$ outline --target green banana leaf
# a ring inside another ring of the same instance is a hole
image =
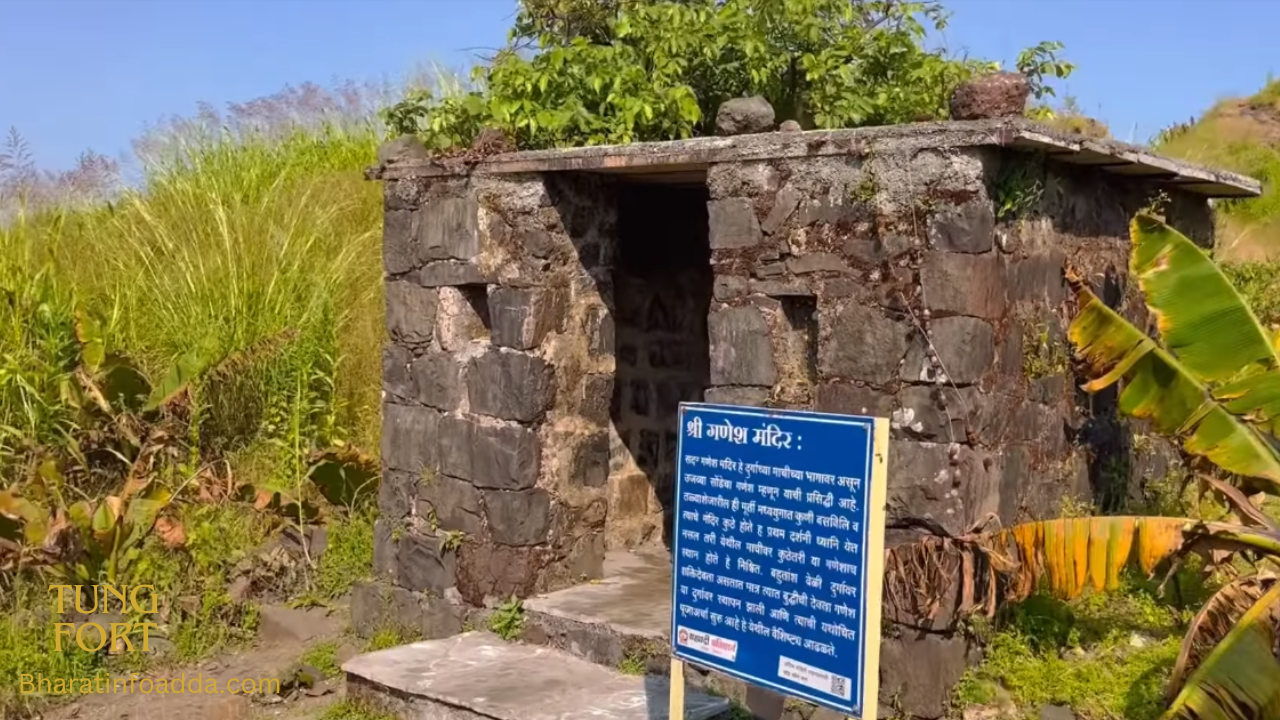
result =
[[[1124,379],[1126,383],[1119,397],[1120,412],[1149,421],[1162,434],[1181,437],[1186,452],[1207,458],[1226,471],[1245,478],[1244,485],[1280,495],[1280,454],[1262,432],[1248,421],[1249,414],[1234,414],[1231,409],[1266,405],[1265,397],[1244,399],[1252,383],[1241,381],[1223,386],[1234,394],[1225,402],[1217,400],[1209,388],[1188,366],[1106,305],[1077,278],[1072,278],[1079,310],[1067,333],[1079,357],[1086,363],[1095,379],[1085,385],[1087,392],[1098,392]],[[1176,313],[1165,315],[1166,321],[1182,316]],[[1212,363],[1202,360],[1201,372]],[[1263,375],[1249,378],[1254,384]],[[1247,383],[1243,390],[1238,387],[1240,382]]]
[[[1152,215],[1139,213],[1132,222],[1130,272],[1141,288],[1146,304],[1154,316],[1164,345],[1193,377],[1203,383],[1221,383],[1259,372],[1280,369],[1280,356],[1272,336],[1220,268],[1206,252],[1180,233]]]
[[[1251,720],[1280,717],[1280,663],[1273,651],[1276,640],[1276,608],[1280,598],[1280,584],[1276,584],[1254,604],[1199,665],[1162,716],[1162,720]]]
[[[1211,256],[1180,233],[1151,215],[1139,214],[1130,226],[1133,249],[1129,270],[1139,284],[1165,346],[1197,380],[1212,387],[1213,396],[1224,403],[1225,408],[1268,435],[1280,434],[1280,336],[1272,336]]]

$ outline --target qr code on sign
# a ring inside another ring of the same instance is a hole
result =
[[[833,675],[831,678],[830,689],[830,693],[838,697],[846,697],[848,691],[846,687],[847,677]]]

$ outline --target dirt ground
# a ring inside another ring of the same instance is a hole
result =
[[[344,615],[284,608],[264,609],[264,622],[255,645],[193,666],[158,667],[136,674],[137,684],[133,692],[84,695],[71,703],[45,713],[42,720],[250,720],[260,718],[277,718],[281,720],[306,720],[318,717],[326,707],[338,701],[343,695],[342,678],[332,678],[308,692],[286,693],[287,697],[265,694],[230,694],[226,692],[228,681],[279,679],[298,661],[308,646],[320,641],[340,637],[345,626]],[[187,687],[207,687],[210,679],[218,683],[219,693],[144,693],[142,680],[199,678],[199,683],[188,683]]]

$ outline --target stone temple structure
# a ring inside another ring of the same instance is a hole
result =
[[[524,598],[519,637],[506,661],[470,634],[441,651],[475,672],[451,675],[409,655],[358,658],[346,667],[355,689],[409,706],[442,702],[453,710],[421,717],[520,718],[538,681],[585,707],[608,703],[587,691],[607,687],[613,699],[658,688],[659,679],[622,676],[618,666],[664,673],[670,604],[669,540],[678,403],[705,401],[882,416],[894,421],[889,463],[890,520],[927,517],[955,534],[991,516],[1003,523],[1056,516],[1064,500],[1108,499],[1128,490],[1108,482],[1107,464],[1131,454],[1107,398],[1079,396],[1063,332],[1072,309],[1063,269],[1069,265],[1091,279],[1106,300],[1138,319],[1143,306],[1126,278],[1129,219],[1156,201],[1172,225],[1209,247],[1214,232],[1208,198],[1257,195],[1256,182],[1155,157],[1141,148],[1062,135],[1016,118],[831,131],[784,132],[622,146],[501,154],[474,161],[433,161],[411,143],[392,143],[370,175],[384,183],[387,342],[384,357],[384,471],[376,532],[376,582],[358,588],[352,607],[358,630],[405,624],[435,639],[482,627],[491,612],[516,616],[508,598]],[[926,631],[885,622],[881,704],[908,717],[937,718],[972,653],[969,640],[954,627]],[[695,669],[689,682],[741,698],[743,687]],[[826,711],[788,702],[786,718],[827,718]],[[713,698],[694,696],[701,716],[722,708]]]

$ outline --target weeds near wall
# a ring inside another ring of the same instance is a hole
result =
[[[493,611],[488,620],[488,627],[495,634],[505,640],[512,641],[519,637],[524,627],[525,615],[522,601],[518,597],[513,596]]]
[[[999,172],[992,186],[992,193],[998,221],[1007,222],[1021,217],[1034,208],[1040,203],[1044,192],[1041,164],[1030,160],[1011,160]]]

